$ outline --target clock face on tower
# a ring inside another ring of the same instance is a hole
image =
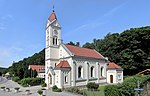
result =
[[[54,30],[54,35],[58,35],[58,34],[57,30]]]

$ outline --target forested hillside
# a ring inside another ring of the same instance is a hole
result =
[[[5,73],[7,68],[0,67],[0,73]]]
[[[25,58],[22,60],[18,62],[15,62],[11,65],[13,66],[11,66],[7,69],[13,74],[16,76],[19,76],[20,78],[21,79],[25,77],[30,77],[30,70],[28,70],[28,65],[45,65],[45,49],[44,49],[38,53],[36,53],[32,56],[27,58]]]
[[[94,49],[95,49],[99,52],[106,57],[108,57],[110,61],[112,61],[118,64],[124,68],[124,74],[127,75],[132,75],[147,68],[150,68],[150,27],[148,26],[146,27],[136,28],[132,28],[129,30],[127,30],[119,34],[120,33],[114,33],[112,34],[110,33],[105,36],[104,39],[94,39],[92,43],[87,43],[82,46],[84,47]]]

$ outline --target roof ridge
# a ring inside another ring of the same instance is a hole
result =
[[[69,45],[69,46],[81,48],[89,50],[94,50],[96,49],[92,49],[83,47],[72,45],[66,44],[64,45]]]

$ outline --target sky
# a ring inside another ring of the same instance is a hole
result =
[[[11,66],[12,62],[14,61],[16,62],[28,57],[40,51],[45,48],[45,31],[46,23],[52,11],[52,7],[54,4],[54,8],[58,21],[62,28],[62,38],[64,43],[67,43],[71,41],[76,42],[80,42],[81,46],[87,42],[92,42],[93,38],[100,39],[104,38],[109,32],[114,33],[120,33],[127,29],[145,26],[150,26],[150,13],[149,8],[150,0],[52,0],[0,0],[0,67],[7,67]]]

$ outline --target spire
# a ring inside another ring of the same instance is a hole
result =
[[[54,10],[54,6],[53,4],[52,12],[48,19],[51,23],[53,20],[57,20],[57,18]]]

